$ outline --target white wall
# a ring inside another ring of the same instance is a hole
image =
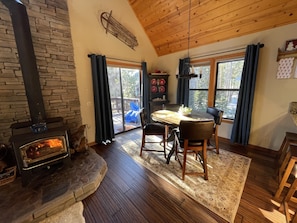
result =
[[[67,0],[71,26],[71,32],[74,49],[74,58],[76,67],[78,88],[81,106],[82,120],[83,124],[87,124],[88,128],[88,142],[95,142],[95,124],[93,94],[91,67],[90,60],[87,55],[91,53],[106,55],[106,57],[116,58],[124,60],[137,61],[146,61],[149,69],[150,69],[150,63],[158,57],[149,40],[145,34],[129,4],[128,1],[118,0],[89,0],[85,1],[77,0]],[[105,30],[102,25],[100,19],[101,12],[110,12],[112,9],[112,16],[136,36],[139,45],[133,50],[111,34],[106,34]]]
[[[240,48],[249,44],[256,44],[259,42],[266,44],[261,50],[256,85],[255,95],[253,109],[251,132],[249,144],[255,145],[274,150],[278,150],[280,146],[286,131],[297,132],[297,128],[294,124],[288,113],[288,109],[290,101],[297,101],[297,79],[276,79],[276,75],[278,67],[277,56],[278,48],[283,49],[287,40],[293,39],[297,39],[296,32],[292,32],[297,29],[297,23],[285,26],[236,38],[221,42],[204,46],[190,50],[190,57],[195,57],[215,52],[220,52]],[[170,73],[175,74],[179,58],[187,57],[187,51],[176,53],[160,57],[158,61],[162,70],[166,70]],[[169,100],[175,103],[176,97],[175,90],[177,86],[177,81],[174,75],[171,75],[169,81]],[[223,123],[219,130],[219,136],[226,138],[230,138],[232,128],[232,124]]]

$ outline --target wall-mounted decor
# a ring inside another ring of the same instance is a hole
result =
[[[285,44],[285,50],[283,51],[279,49],[278,48],[277,61],[279,64],[278,63],[277,79],[287,79],[292,77],[296,79],[297,77],[297,64],[295,63],[297,56],[297,39],[293,39],[291,40],[287,40]]]
[[[295,40],[290,40],[286,41],[285,51],[297,51],[297,39],[293,39]]]
[[[290,78],[291,76],[292,69],[294,60],[294,57],[289,57],[291,58],[283,58],[279,60],[279,63],[277,75],[277,79],[283,79]]]
[[[136,37],[120,23],[114,18],[112,16],[112,10],[110,13],[106,12],[101,13],[101,17],[100,15],[102,25],[105,29],[107,34],[108,32],[110,33],[117,38],[123,42],[128,46],[133,49],[134,49],[135,46],[138,46],[138,43]]]

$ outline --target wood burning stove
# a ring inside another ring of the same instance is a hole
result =
[[[46,162],[46,164],[50,162],[52,161],[52,157],[58,156],[58,155],[62,154],[67,156],[67,148],[65,136],[52,136],[54,137],[50,137],[38,139],[32,142],[30,142],[20,147],[19,148],[20,155],[23,162],[23,169],[27,170],[33,168],[41,162],[41,164],[42,164]],[[45,161],[49,159],[50,159],[49,162]]]
[[[19,172],[22,176],[23,185],[27,184],[33,171],[41,167],[49,167],[57,162],[66,161],[70,161],[70,153],[67,129],[63,123],[63,118],[46,118],[46,114],[43,99],[35,55],[30,28],[30,24],[25,5],[19,0],[1,0],[4,5],[9,9],[15,36],[24,83],[30,112],[31,121],[15,123],[11,125],[12,133],[10,140],[12,144],[16,159]]]
[[[47,120],[46,124],[47,128],[43,131],[36,132],[32,130],[32,126],[31,122],[16,123],[11,126],[12,132],[12,136],[10,139],[15,155],[19,173],[21,174],[23,187],[27,185],[32,175],[33,171],[37,170],[41,168],[49,168],[53,165],[59,162],[63,162],[70,163],[70,153],[68,136],[68,132],[67,128],[63,124],[63,119],[59,117]]]

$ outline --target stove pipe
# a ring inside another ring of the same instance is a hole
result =
[[[17,0],[1,0],[2,2],[9,10],[12,22],[19,58],[21,68],[25,87],[26,94],[28,102],[30,113],[32,123],[40,123],[41,121],[46,119],[45,111],[39,78],[34,50],[30,28],[29,21],[27,13],[26,8],[21,1]]]

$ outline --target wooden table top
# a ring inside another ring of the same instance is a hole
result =
[[[178,126],[181,120],[194,121],[213,121],[214,119],[214,117],[212,115],[205,112],[192,112],[192,114],[186,116],[181,114],[180,113],[168,110],[157,110],[151,114],[151,117],[153,121],[163,123],[165,124],[176,125]]]

